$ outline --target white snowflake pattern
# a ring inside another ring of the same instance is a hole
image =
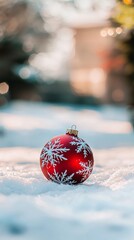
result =
[[[66,160],[68,159],[64,156],[64,152],[65,153],[70,150],[71,149],[69,149],[65,147],[62,146],[64,145],[60,143],[60,138],[59,138],[55,140],[53,144],[50,140],[46,146],[44,146],[41,156],[42,162],[42,166],[43,168],[45,164],[50,163],[54,166],[56,166],[56,164],[60,161]]]
[[[76,146],[76,150],[74,150],[78,153],[83,152],[84,156],[84,158],[86,158],[89,152],[90,153],[91,153],[91,149],[90,148],[83,139],[75,137],[73,137],[73,140],[75,141],[70,142],[71,145]]]
[[[89,163],[91,162],[87,163],[80,162],[80,166],[83,168],[75,173],[83,175],[82,176],[81,182],[85,181],[86,180],[88,175],[93,168],[93,166]]]
[[[67,184],[71,185],[77,183],[75,182],[77,181],[73,180],[74,173],[73,173],[70,175],[67,174],[67,170],[65,170],[65,171],[60,173],[56,172],[55,168],[54,170],[54,174],[53,175],[48,172],[48,174],[51,180],[57,183],[62,184]]]

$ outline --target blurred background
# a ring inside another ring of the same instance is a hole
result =
[[[106,104],[127,105],[129,110],[130,118],[132,125],[134,125],[134,29],[134,5],[133,0],[105,0],[101,1],[95,0],[41,0],[37,1],[31,0],[0,0],[0,104],[1,106],[13,100],[40,101],[45,102],[95,105]]]
[[[133,212],[134,194],[134,136],[133,132],[134,126],[134,0],[0,0],[0,236],[2,240],[18,239],[33,240],[38,238],[48,240],[78,240],[85,239],[102,240],[106,239],[113,240],[134,240],[134,216]],[[41,172],[39,164],[40,153],[44,144],[54,136],[63,134],[75,123],[79,132],[79,137],[83,138],[92,148],[95,160],[94,170],[90,177],[84,184],[73,187],[60,185],[47,181]]]

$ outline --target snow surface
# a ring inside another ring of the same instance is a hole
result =
[[[4,240],[13,239],[22,239],[29,240],[33,239],[54,240],[90,240],[134,240],[134,137],[128,119],[127,111],[123,108],[106,106],[98,108],[91,108],[79,106],[74,106],[43,104],[35,103],[15,102],[0,109],[0,124],[1,128],[0,143],[0,239]],[[39,163],[39,155],[44,143],[50,139],[55,135],[63,134],[72,124],[76,124],[79,131],[79,136],[86,140],[93,150],[95,159],[95,164],[93,172],[89,179],[83,184],[76,186],[61,185],[46,181],[40,170]]]

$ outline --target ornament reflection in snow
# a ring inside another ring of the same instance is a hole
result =
[[[73,124],[72,128],[67,130],[66,134],[55,137],[50,140],[43,148],[41,152],[40,159],[40,163],[42,171],[46,178],[57,183],[68,184],[72,185],[73,184],[78,184],[83,182],[88,178],[91,173],[93,169],[94,161],[93,154],[88,144],[82,139],[78,137],[78,132],[75,126],[75,130],[73,127],[74,126]]]

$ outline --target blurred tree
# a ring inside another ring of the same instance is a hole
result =
[[[24,97],[23,98],[35,100],[39,97],[37,88],[40,78],[36,71],[30,66],[28,61],[30,56],[38,51],[38,47],[42,41],[46,42],[49,38],[49,34],[44,29],[44,21],[37,6],[29,1],[21,0],[23,1],[8,1],[0,0],[0,82],[6,82],[9,86],[9,90],[8,97],[12,99]],[[25,91],[25,97],[24,95]]]
[[[130,29],[134,27],[134,1],[132,0],[117,0],[117,4],[115,8],[114,17],[115,21],[117,22],[123,26]]]
[[[38,89],[36,88],[42,75],[42,79],[48,78],[53,78],[55,79],[60,78],[60,73],[62,79],[66,73],[66,60],[70,54],[68,50],[71,45],[62,43],[66,36],[72,36],[66,28],[63,19],[64,18],[63,9],[65,13],[64,1],[56,0],[45,0],[47,1],[40,0],[36,1],[32,0],[0,0],[0,82],[6,82],[9,86],[9,90],[8,94],[10,99],[16,98],[20,98],[25,89],[25,98],[31,98],[27,91]],[[69,1],[69,4],[73,5],[73,2]]]
[[[117,39],[117,45],[120,52],[124,57],[125,61],[124,70],[124,74],[126,78],[127,82],[128,90],[128,104],[130,111],[130,113],[131,121],[134,128],[134,0],[117,0],[117,4],[114,10],[112,21],[114,24],[119,25],[123,28],[122,34]]]

